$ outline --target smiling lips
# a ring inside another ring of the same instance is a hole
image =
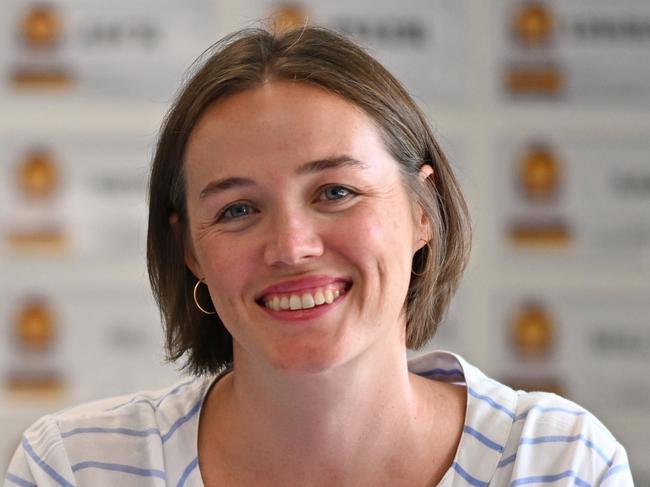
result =
[[[345,294],[349,284],[340,280],[326,285],[305,289],[295,290],[284,292],[273,292],[265,294],[258,302],[265,307],[271,310],[277,311],[286,310],[294,311],[308,309],[319,306],[332,304],[336,299]]]

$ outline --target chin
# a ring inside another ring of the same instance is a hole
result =
[[[338,347],[324,347],[322,343],[315,346],[303,345],[301,346],[284,347],[280,350],[277,350],[269,360],[272,368],[283,371],[310,374],[321,373],[335,368],[346,362],[346,355]]]

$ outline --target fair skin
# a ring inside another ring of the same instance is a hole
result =
[[[465,389],[420,378],[407,371],[403,306],[409,282],[412,256],[429,238],[427,219],[406,194],[397,163],[387,151],[370,119],[352,104],[321,89],[297,82],[275,81],[225,98],[208,108],[191,133],[184,162],[189,222],[186,234],[187,264],[197,277],[204,278],[217,312],[233,337],[233,371],[213,386],[202,409],[199,431],[199,467],[206,486],[282,485],[287,486],[435,486],[453,462],[464,422]],[[297,309],[279,309],[281,298],[297,303]],[[432,175],[431,167],[424,165],[421,178]]]

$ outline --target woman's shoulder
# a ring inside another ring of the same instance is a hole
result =
[[[157,390],[144,390],[125,395],[96,400],[78,405],[44,416],[27,430],[27,434],[41,430],[43,425],[56,424],[63,439],[80,434],[100,433],[105,430],[110,431],[114,428],[128,435],[131,428],[150,432],[146,427],[162,426],[168,421],[177,419],[200,406],[207,382],[205,378],[193,378],[183,380],[165,388]]]
[[[196,433],[200,408],[212,378],[194,378],[182,381],[164,389],[153,391],[142,391],[127,395],[94,401],[44,416],[26,430],[10,466],[7,478],[26,479],[40,479],[43,484],[36,481],[36,485],[50,485],[46,482],[57,482],[61,485],[75,485],[83,476],[117,475],[130,475],[133,480],[147,478],[167,478],[169,467],[164,460],[170,450],[183,452],[192,457],[187,462],[193,459],[192,450],[196,448]],[[175,465],[173,469],[182,469],[185,465]]]
[[[576,485],[607,485],[626,486],[633,485],[625,450],[608,429],[590,412],[575,402],[552,393],[516,390],[489,377],[458,355],[443,351],[434,351],[409,362],[411,370],[433,379],[464,384],[467,389],[467,407],[463,435],[454,468],[463,478],[475,481],[476,485],[521,485],[532,483],[554,482],[563,479]]]
[[[517,403],[509,435],[496,473],[520,484],[531,482],[535,478],[544,479],[548,482],[564,478],[578,485],[606,485],[629,486],[633,485],[627,454],[624,448],[596,416],[575,402],[552,393],[516,391]]]
[[[520,426],[522,433],[551,432],[580,432],[610,440],[615,439],[609,431],[593,414],[580,405],[564,397],[548,392],[516,390],[517,406],[514,423]]]

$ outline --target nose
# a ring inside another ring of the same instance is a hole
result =
[[[317,230],[316,222],[307,215],[297,212],[276,214],[269,226],[267,240],[264,250],[264,259],[266,264],[272,266],[282,266],[302,264],[322,255],[324,248],[322,240]]]

